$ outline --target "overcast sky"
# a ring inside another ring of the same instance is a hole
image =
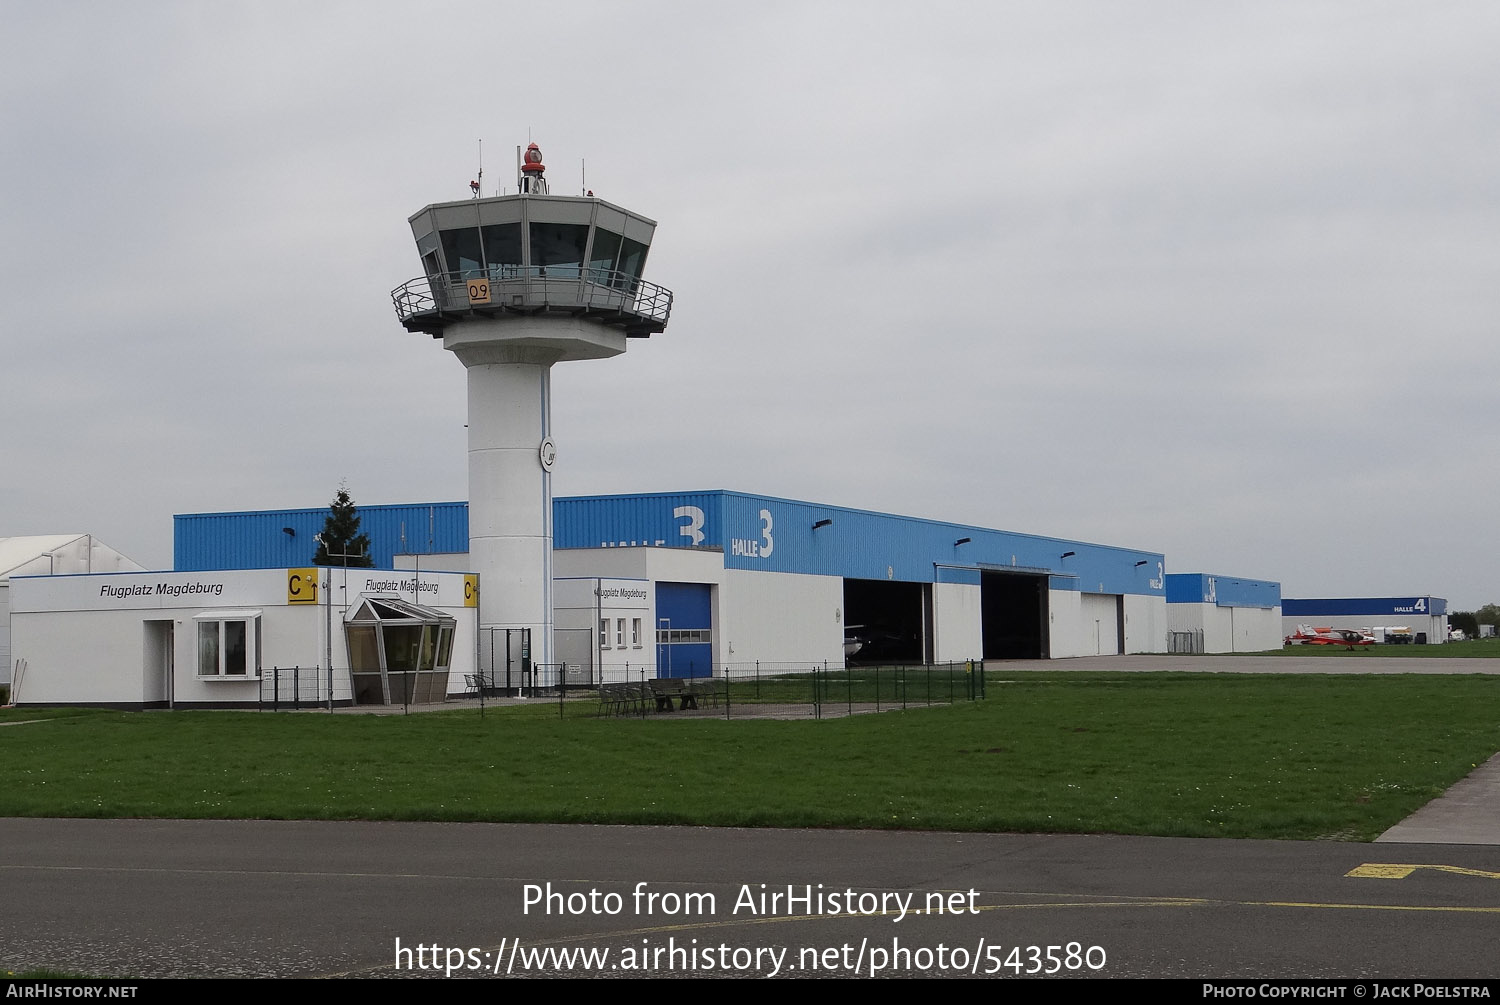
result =
[[[83,3],[0,0],[0,536],[89,531],[148,567],[171,567],[172,513],[325,505],[343,479],[360,504],[465,499],[464,369],[434,341],[400,328],[388,292],[421,271],[406,218],[428,203],[467,197],[483,139],[486,195],[513,182],[515,144],[538,141],[554,193],[594,193],[659,221],[645,277],[676,292],[670,327],[615,360],[561,364],[553,373],[558,495],[725,488],[1162,551],[1169,569],[1280,580],[1285,596],[1442,595],[1460,610],[1500,600],[1500,409],[1494,336],[1500,292],[1500,6],[1492,2],[704,3]]]

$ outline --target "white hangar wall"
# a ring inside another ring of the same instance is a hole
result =
[[[1169,632],[1202,632],[1204,653],[1234,653],[1257,652],[1280,648],[1283,643],[1282,620],[1279,608],[1266,609],[1244,608],[1206,604],[1190,605],[1170,604],[1168,608]]]
[[[844,663],[843,579],[839,577],[790,573],[769,574],[735,569],[725,570],[718,621],[724,645],[723,655],[715,660],[729,664],[734,675],[754,669],[757,663],[775,669],[806,669],[813,666],[843,667]]]
[[[1048,655],[1053,658],[1069,658],[1092,654],[1092,649],[1086,650],[1083,645],[1083,620],[1081,595],[1075,591],[1049,590],[1048,595]]]
[[[1125,653],[1159,653],[1164,651],[1167,632],[1168,606],[1163,596],[1125,594],[1123,598],[1125,621]]]
[[[11,655],[10,628],[10,592],[9,581],[0,582],[0,686],[9,685],[11,681],[13,662]]]
[[[1080,619],[1078,644],[1084,655],[1119,655],[1124,647],[1121,632],[1123,625],[1122,605],[1119,596],[1104,594],[1079,594],[1079,613]]]
[[[1280,607],[1266,609],[1230,608],[1231,620],[1230,628],[1233,638],[1233,652],[1254,652],[1280,648],[1283,641]]]
[[[934,642],[933,660],[940,663],[959,662],[979,658],[983,650],[982,590],[977,583],[954,583],[938,581],[932,585]]]
[[[1049,621],[1049,653],[1052,658],[1063,658],[1130,653],[1153,653],[1163,651],[1166,629],[1166,605],[1163,597],[1148,595],[1096,594],[1054,589],[1048,591]]]

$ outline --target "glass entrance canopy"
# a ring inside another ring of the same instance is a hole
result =
[[[439,611],[394,598],[361,596],[346,618],[345,627],[354,704],[403,704],[443,702],[446,697],[455,619]]]

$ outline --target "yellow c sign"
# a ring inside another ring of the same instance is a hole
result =
[[[477,608],[479,590],[477,574],[464,574],[464,608]]]
[[[288,605],[309,604],[317,604],[318,598],[319,569],[314,568],[287,569],[287,601]]]

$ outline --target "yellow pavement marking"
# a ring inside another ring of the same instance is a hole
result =
[[[1278,907],[1308,909],[1367,910],[1409,912],[1468,913],[1491,913],[1500,914],[1500,907],[1475,907],[1440,905],[1401,905],[1303,902],[1220,902],[1225,904],[1236,903],[1240,906]]]
[[[1438,864],[1395,864],[1367,863],[1356,867],[1345,874],[1346,878],[1402,879],[1409,877],[1413,872],[1423,869],[1491,879],[1500,879],[1500,872],[1488,871]]]

